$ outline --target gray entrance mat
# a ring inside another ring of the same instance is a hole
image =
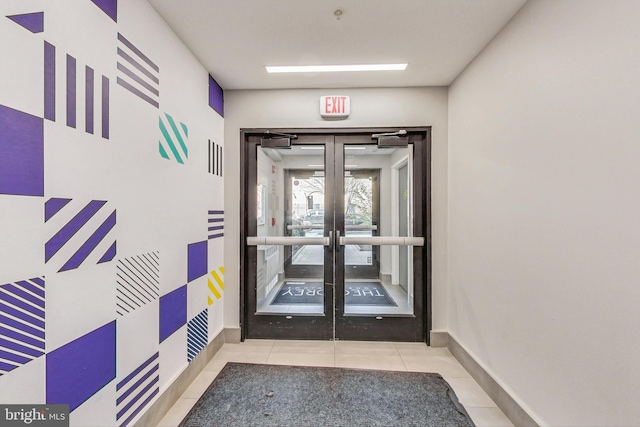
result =
[[[446,381],[438,374],[328,368],[302,367],[228,363],[182,422],[180,427],[226,426],[425,426],[474,427],[473,423]]]
[[[324,296],[323,282],[287,281],[286,280],[269,305],[298,304],[323,304]],[[346,305],[368,305],[391,306],[398,306],[380,283],[376,282],[345,282],[345,301]]]

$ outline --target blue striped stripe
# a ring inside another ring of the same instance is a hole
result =
[[[117,414],[117,419],[120,419],[141,397],[159,381],[159,377],[157,375],[152,382],[151,382],[139,393],[120,411]]]
[[[125,38],[122,34],[118,33],[118,39],[133,52],[144,61],[149,65],[157,72],[159,72],[159,67],[149,58],[136,47],[129,40]]]
[[[30,305],[10,295],[0,292],[0,299],[12,305],[23,309],[39,317],[40,318],[44,318],[44,311]]]
[[[189,321],[187,331],[187,358],[189,363],[203,350],[206,345],[208,340],[207,336],[208,322],[208,311],[205,310]]]
[[[197,331],[192,330],[188,335],[188,340],[192,340],[197,343],[204,343],[206,344],[207,339],[207,335],[205,331]]]
[[[0,371],[4,371],[7,372],[12,370],[18,367],[18,366],[7,363],[2,361],[0,361]]]
[[[34,359],[24,357],[24,356],[8,352],[1,349],[0,350],[0,358],[13,362],[21,364],[24,364],[29,362]]]
[[[204,333],[206,337],[207,329],[207,325],[202,323],[204,322],[203,321],[199,319],[193,319],[190,326],[190,331],[193,333]]]
[[[26,313],[20,311],[8,305],[6,305],[0,302],[0,311],[18,318],[23,320],[31,324],[39,327],[44,329],[45,325],[44,321],[36,318]]]
[[[12,330],[0,326],[0,335],[11,338],[27,344],[29,344],[39,348],[44,349],[45,345],[44,341],[38,340],[34,338],[24,335]]]
[[[188,336],[188,343],[190,342],[196,346],[199,346],[199,348],[203,348],[206,344],[207,338],[205,337],[207,336],[200,333],[193,333]]]
[[[35,286],[27,281],[19,281],[15,283],[26,289],[34,293],[43,298],[45,297],[45,293],[43,289],[37,286]],[[35,281],[37,279],[31,279],[31,281]]]
[[[119,77],[117,77],[116,83],[138,97],[143,100],[157,108],[159,108],[159,103],[126,81]]]
[[[195,317],[197,318],[192,319],[193,325],[194,323],[193,328],[194,327],[196,332],[199,331],[205,331],[206,333],[207,327],[207,317],[201,318]]]
[[[188,339],[194,339],[194,340],[206,342],[207,337],[206,330],[199,330],[192,328],[191,329],[188,333]]]
[[[37,277],[39,278],[34,278],[30,279],[30,280],[44,289],[45,286],[44,277],[41,278]]]
[[[56,214],[69,203],[73,199],[51,198],[45,204],[45,223]]]
[[[119,70],[135,81],[153,94],[159,97],[159,91],[136,74],[127,68],[123,63],[117,62],[117,69]]]
[[[0,338],[0,346],[8,349],[26,354],[37,357],[43,354],[43,352],[39,350],[32,349],[28,347]]]
[[[215,226],[213,227],[208,227],[208,231],[212,231],[225,229],[224,228],[224,226]]]
[[[120,405],[122,401],[123,401],[141,385],[145,381],[159,369],[159,364],[155,364],[152,369],[148,372],[134,384],[125,391],[117,400],[117,405]]]
[[[209,239],[219,238],[224,236],[224,233],[220,233],[222,234],[209,235],[208,238]]]
[[[117,54],[124,59],[130,64],[147,77],[152,80],[155,84],[159,84],[159,79],[151,72],[149,70],[120,48],[118,46],[117,50]]]
[[[94,216],[107,202],[93,200],[88,204],[57,233],[45,244],[45,262],[50,260],[53,255],[60,249]]]
[[[120,426],[120,427],[124,427],[128,426],[128,423],[139,414],[141,410],[145,408],[148,403],[159,393],[159,388],[156,388],[152,394],[147,397],[144,402],[141,403],[138,407]]]
[[[119,383],[117,385],[116,389],[117,391],[125,385],[133,378],[138,375],[141,371],[149,365],[155,360],[159,357],[159,352],[157,352],[142,364],[135,370]]]
[[[208,220],[209,223],[218,222],[224,222],[224,218],[212,218]]]
[[[221,215],[225,213],[224,212],[223,210],[210,210],[209,209],[208,214],[212,215],[219,214]]]
[[[190,361],[188,357],[188,362],[191,362],[192,359],[204,349],[205,343],[201,343],[188,341],[188,356],[192,356]]]
[[[34,335],[40,338],[44,339],[45,335],[44,331],[34,328],[16,320],[0,314],[0,323],[13,327],[22,331],[29,334]]]
[[[89,238],[59,271],[64,271],[77,268],[83,262],[84,262],[89,255],[106,236],[116,224],[116,211],[114,210],[111,214]]]
[[[1,287],[3,289],[9,291],[14,295],[22,298],[44,309],[45,308],[45,304],[44,300],[33,295],[29,293],[24,290],[19,288],[13,284],[8,284]]]

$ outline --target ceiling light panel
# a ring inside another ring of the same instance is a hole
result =
[[[324,72],[344,72],[367,71],[404,71],[408,65],[406,62],[401,64],[373,64],[351,65],[322,65],[300,66],[265,66],[268,73],[301,73]]]

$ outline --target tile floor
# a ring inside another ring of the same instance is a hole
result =
[[[397,304],[394,306],[370,305],[345,305],[345,312],[348,314],[364,314],[375,315],[398,314],[413,314],[413,299],[409,298],[405,290],[400,285],[386,285],[377,280],[367,279],[350,279],[346,282],[376,282],[381,284],[392,299]],[[257,305],[257,312],[262,313],[299,314],[324,314],[325,308],[322,303],[316,304],[279,304],[271,305],[271,303],[284,284],[294,282],[316,281],[321,283],[322,279],[288,278],[276,284],[273,288],[265,297],[258,300]]]
[[[395,343],[385,342],[321,341],[255,340],[249,340],[239,344],[225,344],[160,422],[157,427],[177,426],[187,414],[227,362],[235,362],[288,365],[355,368],[419,372],[433,372],[441,374],[451,386],[471,417],[477,427],[491,427],[514,426],[502,412],[446,348],[432,348],[420,343]]]

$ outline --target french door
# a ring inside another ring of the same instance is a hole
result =
[[[242,332],[244,338],[356,340],[426,341],[430,325],[430,158],[430,128],[410,128],[406,129],[271,129],[242,130],[243,183],[242,308]]]

